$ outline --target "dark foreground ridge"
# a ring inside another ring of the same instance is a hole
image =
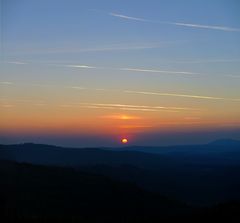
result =
[[[44,218],[69,219],[93,220],[97,222],[101,221],[109,220],[118,222],[120,219],[139,220],[153,220],[153,218],[165,218],[169,216],[173,213],[175,214],[185,212],[186,207],[177,202],[171,201],[157,194],[147,192],[130,183],[126,183],[115,181],[100,175],[91,174],[67,168],[39,166],[27,164],[21,164],[5,161],[0,161],[0,172],[2,177],[1,190],[1,195],[2,215],[14,221],[17,219],[27,219],[31,220]],[[160,214],[158,210],[162,210]]]
[[[220,140],[215,142],[204,145],[176,146],[168,147],[135,147],[113,148],[95,148],[77,149],[35,144],[31,143],[14,145],[0,145],[0,207],[1,211],[0,222],[101,222],[166,222],[182,220],[186,222],[238,222],[240,210],[240,176],[240,146],[239,141],[225,140]]]
[[[223,220],[226,222],[233,222],[239,218],[240,204],[236,202],[219,205],[212,208],[192,208],[176,201],[170,200],[156,193],[148,192],[141,189],[133,184],[116,181],[100,175],[91,174],[80,171],[76,171],[70,168],[56,167],[50,167],[26,164],[20,164],[9,161],[0,161],[0,169],[1,181],[0,188],[1,194],[0,198],[1,212],[0,218],[1,222],[67,222],[158,222],[160,221],[167,222],[183,220],[186,222],[195,222]]]

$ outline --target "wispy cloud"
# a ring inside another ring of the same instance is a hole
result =
[[[119,110],[134,111],[151,112],[157,112],[161,110],[152,109],[142,108],[136,108],[126,107],[122,107],[106,106],[105,106],[89,105],[91,104],[87,105],[78,105],[80,106],[74,105],[65,105],[61,107],[77,107],[91,109],[107,109],[114,110],[118,109]]]
[[[198,117],[194,117],[188,116],[189,117],[184,117],[184,120],[200,120],[202,118]]]
[[[154,22],[154,21],[141,18],[134,17],[120,14],[115,13],[112,12],[108,14],[115,17],[118,17],[124,19],[137,21],[148,22]]]
[[[1,81],[3,82],[0,82],[1,85],[13,85],[15,83],[11,82]]]
[[[70,68],[83,69],[93,69],[117,71],[126,71],[133,72],[152,73],[165,75],[168,74],[178,75],[189,76],[189,77],[192,75],[205,76],[209,76],[212,74],[205,73],[201,73],[188,71],[176,70],[167,70],[159,68],[152,69],[141,67],[142,68],[136,67],[124,67],[126,68],[118,67],[96,66],[89,65],[83,64],[66,64],[54,63],[56,64],[50,63],[46,63],[47,65],[51,65],[53,66]],[[231,74],[218,74],[219,76],[231,78],[240,78],[240,76],[239,75]],[[202,61],[175,61],[175,63],[199,63]],[[9,82],[4,82],[7,83],[11,83]],[[4,83],[3,81],[2,84]],[[0,83],[1,85],[1,81]]]
[[[191,72],[185,71],[171,71],[167,70],[153,69],[135,68],[122,68],[104,67],[100,67],[84,65],[61,65],[65,67],[75,68],[92,69],[103,69],[112,70],[127,71],[136,72],[153,73],[169,74],[192,75],[199,75],[200,73]]]
[[[218,100],[235,101],[240,101],[240,99],[236,98],[232,98],[216,97],[210,96],[194,95],[185,94],[169,93],[154,92],[138,91],[125,90],[124,92],[127,93],[136,94],[153,95],[164,96],[179,97],[188,98],[203,99],[214,100]]]
[[[120,70],[127,71],[142,72],[157,73],[173,74],[187,74],[185,75],[200,74],[198,73],[183,71],[176,71],[162,70],[148,69],[132,68],[120,68]]]
[[[191,27],[194,28],[209,29],[224,31],[231,32],[239,32],[240,30],[239,28],[234,28],[230,27],[220,26],[204,25],[198,24],[185,23],[173,22],[169,22],[169,24],[171,24],[179,26]]]
[[[26,62],[16,61],[4,61],[4,63],[13,64],[19,65],[23,65],[28,64]]]
[[[108,115],[100,116],[100,118],[106,119],[121,120],[135,120],[142,119],[141,117],[137,116],[127,115],[117,114],[115,115]]]
[[[61,65],[61,66],[73,68],[77,68],[90,69],[97,69],[97,67],[85,65]]]
[[[76,90],[85,90],[87,88],[80,86],[67,86],[64,88],[68,88]]]
[[[181,60],[171,61],[167,61],[165,62],[175,63],[186,64],[184,63],[189,64],[193,64],[208,63],[231,63],[240,62],[240,59],[238,58],[233,58],[231,59],[211,59],[203,60],[205,59],[193,60]]]
[[[163,24],[167,24],[171,25],[187,27],[201,29],[207,29],[223,31],[228,32],[239,32],[240,30],[240,28],[235,28],[223,26],[209,25],[198,24],[188,23],[177,22],[159,21],[151,20],[142,18],[129,16],[121,14],[111,12],[109,15],[123,19],[128,20],[132,20],[142,22]]]
[[[28,84],[29,86],[40,87],[55,87],[66,88],[76,90],[100,91],[112,92],[114,92],[113,91],[122,93],[137,94],[147,95],[164,96],[173,97],[192,98],[196,99],[215,100],[236,101],[236,102],[240,101],[240,98],[229,98],[213,96],[197,95],[186,94],[172,93],[158,92],[142,91],[128,90],[123,90],[100,88],[90,88],[82,86],[67,86],[39,84]],[[118,107],[119,109],[126,110],[130,110],[141,109],[147,111],[152,111],[165,110],[163,109],[170,110],[200,110],[198,109],[186,107],[174,107],[154,106],[138,105],[116,104],[104,104],[98,103],[96,104],[82,103],[82,105],[91,107],[95,106],[95,108],[102,106],[103,106],[108,109],[113,109]],[[0,82],[0,84],[11,85],[26,85],[24,84],[17,84],[10,82]],[[74,105],[67,105],[67,107],[76,106]]]
[[[10,104],[2,104],[4,105],[0,105],[1,107],[5,108],[9,108],[16,107],[14,105]]]
[[[43,87],[46,88],[44,87],[48,88],[57,87],[57,85],[53,84],[42,84],[34,83],[30,83],[26,85],[29,85],[27,86],[39,87]],[[23,85],[25,85],[24,83]]]
[[[150,49],[157,48],[161,47],[167,43],[140,43],[142,44],[137,44],[131,45],[133,44],[128,44],[122,45],[124,44],[118,44],[107,46],[91,48],[88,48],[76,50],[76,51],[81,52],[90,52],[107,51],[118,51],[131,50],[135,50]]]
[[[96,108],[115,109],[125,110],[148,111],[167,111],[178,112],[182,110],[182,111],[186,110],[185,111],[191,110],[189,111],[196,111],[201,110],[196,108],[180,107],[175,107],[157,106],[139,105],[121,104],[102,103],[79,103],[79,105],[86,106],[89,108]]]
[[[14,49],[10,49],[9,52],[14,54],[14,55],[19,53],[30,54],[59,54],[64,53],[62,54],[69,53],[82,53],[101,52],[122,51],[143,50],[159,48],[167,46],[170,44],[173,44],[177,42],[175,41],[163,41],[159,42],[142,42],[134,43],[130,42],[130,43],[107,44],[99,46],[90,47],[70,46],[54,48],[34,48]],[[27,63],[19,61],[4,61],[4,63],[15,64],[20,65],[27,64]]]
[[[36,103],[32,105],[36,106],[41,107],[48,105],[45,103]]]
[[[226,76],[234,78],[240,78],[240,75],[236,75],[228,74],[229,75],[224,75]]]
[[[212,74],[194,72],[177,70],[176,71],[172,70],[158,69],[140,68],[136,68],[128,67],[124,68],[118,67],[107,67],[93,66],[81,64],[67,64],[63,65],[57,65],[60,66],[71,68],[88,69],[98,69],[122,71],[137,72],[147,73],[164,74],[162,75],[170,74],[177,75],[190,76],[192,75],[209,76]],[[240,78],[240,76],[239,75],[227,74],[219,74],[219,76],[231,78]]]

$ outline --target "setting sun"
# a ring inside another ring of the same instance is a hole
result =
[[[125,138],[124,138],[120,141],[124,144],[125,144],[129,141]]]

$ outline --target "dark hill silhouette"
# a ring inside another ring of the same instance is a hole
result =
[[[108,223],[113,222],[120,223],[124,222],[128,223],[137,222],[190,222],[238,222],[240,219],[240,204],[237,202],[224,203],[210,208],[193,208],[162,196],[156,193],[149,192],[141,189],[134,184],[113,180],[101,175],[91,174],[81,171],[77,171],[71,168],[61,167],[53,167],[25,164],[21,164],[10,161],[0,161],[0,174],[1,178],[0,187],[0,222],[16,223],[25,222],[41,223],[64,222],[88,223],[92,222],[101,223]]]
[[[226,139],[218,139],[220,140],[216,140],[214,141],[209,143],[210,145],[214,145],[227,146],[240,146],[240,140]]]
[[[60,166],[71,167],[78,170],[96,174],[100,174],[118,180],[135,183],[142,188],[165,195],[169,197],[193,204],[211,204],[233,200],[240,200],[240,180],[239,176],[240,170],[240,148],[237,143],[230,142],[230,147],[225,139],[223,143],[212,143],[204,145],[173,146],[169,147],[135,147],[113,148],[85,148],[81,149],[73,148],[66,148],[54,146],[34,144],[0,145],[0,159],[43,165]]]
[[[240,140],[226,139],[220,139],[206,144],[188,145],[184,145],[164,146],[151,146],[153,147],[145,146],[130,146],[122,148],[120,149],[125,150],[129,150],[146,152],[157,153],[162,153],[181,152],[186,152],[184,151],[191,152],[208,152],[213,151],[218,152],[230,149],[233,150],[240,150]]]
[[[22,164],[6,161],[0,161],[0,168],[1,182],[0,187],[1,217],[15,222],[28,220],[32,222],[43,219],[76,219],[80,222],[145,222],[153,222],[157,219],[163,219],[186,213],[189,208],[175,201],[170,200],[155,193],[146,192],[133,184],[115,181],[101,175],[91,174],[67,168],[39,166],[27,164]]]
[[[27,162],[37,164],[53,165],[68,166],[89,165],[104,164],[109,165],[113,165],[128,164],[151,169],[156,168],[163,165],[169,165],[171,162],[169,158],[163,156],[157,155],[134,151],[117,151],[101,149],[93,148],[86,148],[81,149],[71,148],[66,148],[46,145],[34,144],[26,143],[28,144],[8,145],[0,145],[0,158],[10,160],[21,162]]]
[[[142,147],[136,146],[126,147],[121,150],[128,151],[134,151],[150,153],[162,155],[166,156],[169,158],[185,159],[184,160],[189,163],[203,163],[212,165],[214,164],[218,165],[218,164],[222,165],[224,164],[229,165],[229,164],[233,165],[238,165],[240,162],[240,141],[236,140],[226,139],[221,139],[207,144],[197,145],[186,145],[158,147],[146,147],[140,146]]]
[[[12,145],[0,145],[0,157],[4,157],[18,161],[33,162],[41,164],[54,164],[62,165],[89,164],[108,164],[121,164],[122,162],[132,164],[133,160],[132,158],[137,158],[134,162],[139,165],[142,163],[145,169],[148,165],[150,168],[156,166],[163,164],[171,163],[174,158],[174,164],[178,161],[182,162],[181,158],[188,162],[197,163],[195,162],[207,163],[212,165],[216,163],[225,164],[240,164],[240,140],[222,139],[207,144],[199,145],[182,145],[178,146],[156,147],[133,146],[117,148],[67,148],[56,146],[29,143]],[[151,163],[146,164],[147,160],[151,160]],[[150,154],[159,154],[154,156]],[[143,153],[149,153],[147,154],[141,154]]]

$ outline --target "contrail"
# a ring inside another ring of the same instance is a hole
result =
[[[12,82],[11,82],[4,81],[0,82],[1,85],[11,85],[15,83]]]
[[[115,91],[118,91],[123,93],[138,94],[148,95],[165,96],[175,97],[192,98],[199,99],[216,100],[235,101],[240,101],[240,99],[238,98],[229,98],[221,97],[207,96],[199,95],[179,94],[175,93],[155,92],[144,91],[124,90],[116,90],[115,88],[114,92]],[[144,109],[150,109],[148,108],[155,109],[166,109],[185,110],[183,109],[190,110],[195,110],[197,109],[185,108],[171,107],[167,107],[151,106],[153,107],[147,106],[140,106],[117,104],[95,104],[95,106],[106,106],[106,105],[114,107],[128,107],[129,109],[133,109],[136,107],[141,107]],[[55,85],[37,84],[28,84],[29,86],[46,87],[58,87],[67,88],[75,90],[83,90],[102,91],[112,91],[114,89],[94,88],[89,88],[82,86],[59,86]],[[12,82],[0,82],[0,86],[1,84],[8,85],[19,85]]]
[[[123,19],[132,20],[146,22],[153,22],[153,21],[141,18],[138,18],[124,15],[115,13],[110,12],[112,13],[109,13],[109,15],[121,18]]]
[[[150,23],[167,24],[171,25],[188,27],[192,28],[205,29],[217,30],[221,31],[230,32],[239,32],[240,30],[240,28],[235,28],[223,26],[208,25],[198,24],[187,23],[177,22],[173,22],[159,21],[151,20],[135,17],[125,15],[121,14],[119,14],[111,12],[109,15],[112,16],[127,20],[131,20],[136,21]]]
[[[240,101],[240,99],[236,98],[238,99],[231,98],[217,97],[208,96],[196,95],[181,94],[171,93],[149,92],[141,91],[136,91],[126,90],[123,92],[128,93],[136,94],[153,95],[166,96],[179,97],[190,98],[201,99],[218,100],[236,101]]]
[[[131,68],[120,68],[120,70],[127,71],[142,72],[158,73],[162,73],[177,74],[188,74],[186,75],[190,74],[188,75],[195,74],[200,74],[198,73],[183,71],[173,71],[163,70],[147,69]]]
[[[200,73],[191,72],[185,71],[171,71],[167,70],[151,69],[132,68],[122,68],[104,67],[100,67],[84,65],[62,65],[62,66],[71,68],[94,69],[101,69],[114,70],[125,71],[140,72],[157,73],[173,74],[188,75],[200,75]]]
[[[29,63],[18,61],[3,61],[6,63],[20,65],[25,65]]]
[[[129,67],[125,68],[118,67],[107,67],[93,66],[82,64],[58,64],[46,63],[49,65],[63,67],[71,68],[84,69],[101,69],[116,71],[123,71],[138,72],[149,73],[170,74],[183,75],[188,75],[186,76],[194,75],[209,76],[212,75],[207,73],[203,73],[184,71],[180,71],[166,70],[158,69],[140,68],[133,68]],[[219,74],[220,76],[225,77],[236,78],[240,78],[240,76],[239,75],[229,74]],[[178,63],[188,63],[187,61],[178,61],[180,62],[175,62]],[[190,61],[189,63],[197,63],[200,61]],[[9,83],[10,85],[10,82],[0,82],[0,84],[5,84]]]
[[[85,65],[63,65],[61,66],[73,68],[78,68],[91,69],[97,69],[97,67]]]
[[[210,29],[225,31],[230,32],[239,32],[240,30],[239,28],[226,27],[222,26],[217,26],[207,25],[195,24],[185,23],[173,22],[169,22],[169,24],[177,25],[178,26],[182,26],[195,28]]]
[[[157,106],[139,105],[124,104],[120,104],[102,103],[77,103],[74,105],[79,105],[82,107],[88,108],[111,109],[127,110],[140,111],[169,111],[173,112],[188,111],[197,111],[201,110],[196,108],[180,107],[175,107]]]

